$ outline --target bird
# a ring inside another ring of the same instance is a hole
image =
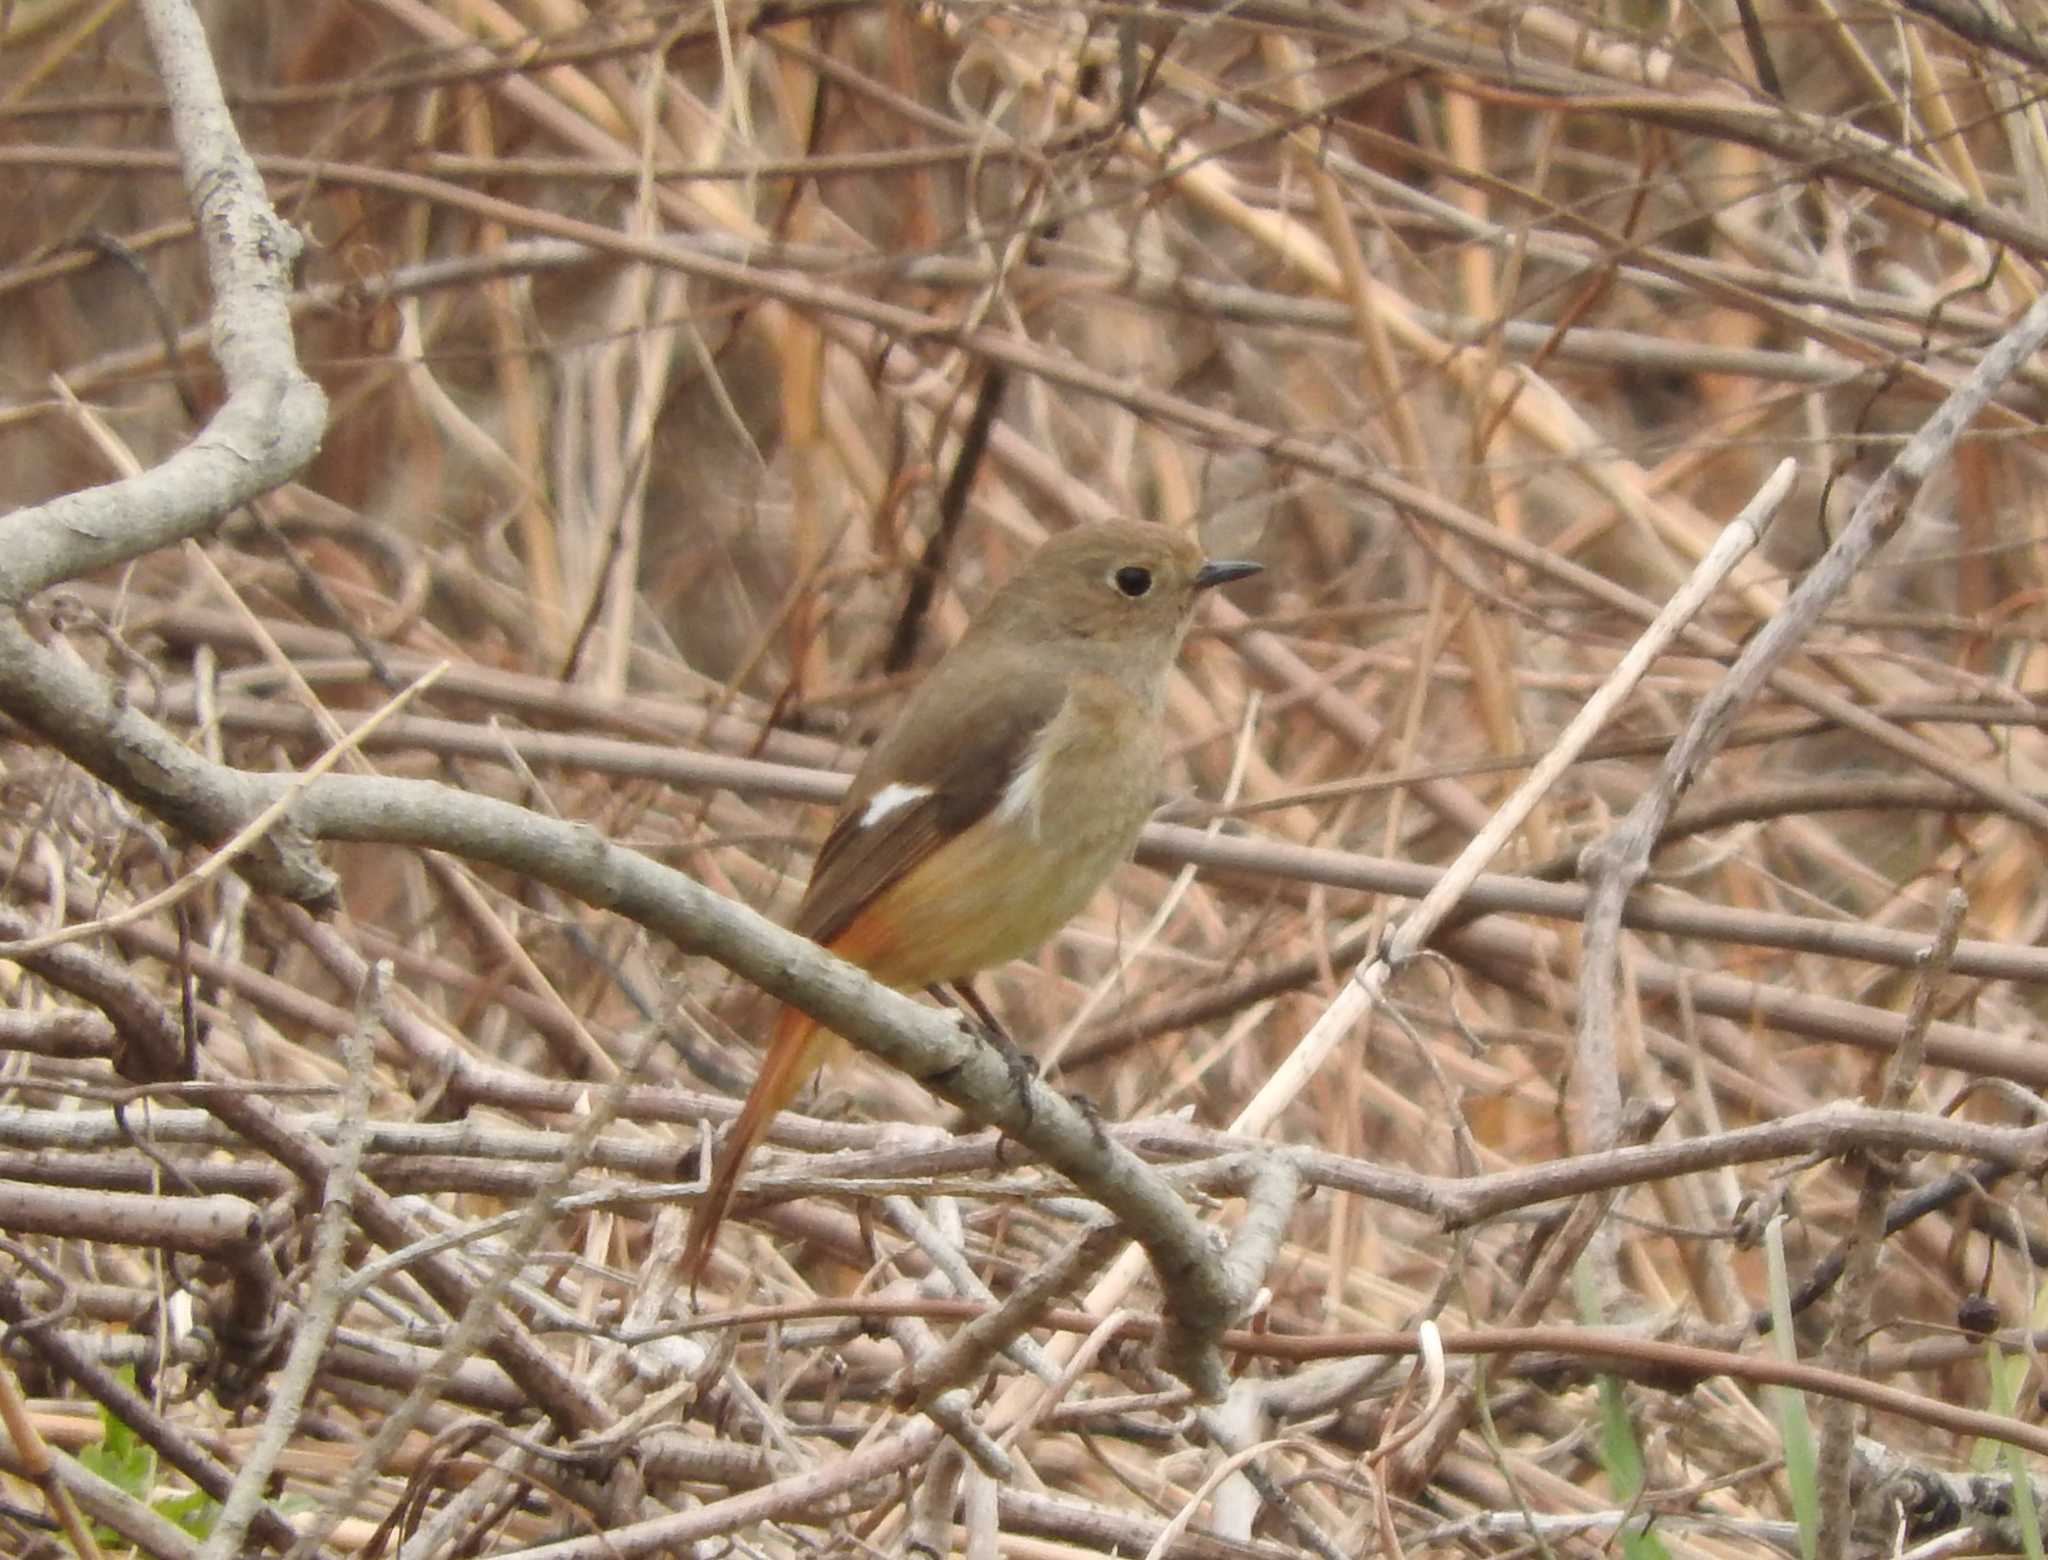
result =
[[[965,983],[976,973],[1032,952],[1076,914],[1129,853],[1158,800],[1164,760],[1162,719],[1169,674],[1202,593],[1261,571],[1254,561],[1210,561],[1192,535],[1141,520],[1078,525],[1044,542],[994,594],[957,642],[924,677],[860,766],[814,863],[791,928],[895,989],[958,987],[979,1016],[993,1023]],[[844,1043],[793,1004],[782,1007],[751,1092],[717,1148],[706,1190],[692,1210],[681,1267],[694,1294],[748,1160],[774,1118]]]

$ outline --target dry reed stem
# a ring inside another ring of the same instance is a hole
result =
[[[1655,1342],[1763,1373],[1742,1339],[1762,1296],[1743,1199],[1787,1212],[1817,1340],[1838,1315],[1878,1329],[1853,1369],[1883,1457],[1852,1448],[1851,1483],[1947,1469],[1988,1398],[1977,1345],[1947,1331],[1966,1296],[2024,1325],[2045,1251],[2041,1127],[1995,1080],[2040,1087],[2043,777],[2038,363],[2025,362],[1695,786],[1624,905],[1618,1007],[1578,996],[1587,895],[1563,865],[1640,798],[1672,736],[1837,533],[1873,476],[2041,290],[2043,127],[2025,35],[1944,0],[1867,8],[1758,6],[1759,39],[1676,7],[1634,34],[1589,7],[917,7],[834,3],[622,13],[563,0],[382,0],[241,13],[209,38],[254,169],[310,245],[265,301],[332,409],[314,464],[205,536],[203,564],[92,515],[0,548],[1,644],[110,697],[0,710],[0,937],[101,934],[0,964],[0,1167],[31,1269],[0,1259],[52,1351],[14,1357],[31,1414],[87,1513],[153,1553],[188,1553],[137,1500],[67,1472],[102,1395],[220,1494],[242,1439],[208,1384],[274,1365],[219,1324],[271,1283],[298,1315],[362,977],[393,963],[369,1084],[351,1295],[276,1466],[344,1551],[390,1518],[390,1552],[625,1554],[733,1536],[769,1555],[861,1542],[1242,1556],[1526,1543],[1529,1525],[1622,1519],[1582,1424],[1594,1371],[1620,1371],[1672,1555],[1753,1554],[1788,1516],[1745,1385],[1687,1374]],[[1100,1212],[898,1076],[865,1067],[783,1123],[733,1235],[735,1286],[702,1318],[678,1315],[663,1255],[697,1131],[745,1081],[764,1006],[723,968],[520,868],[373,842],[266,841],[247,891],[191,874],[253,812],[132,784],[233,765],[262,797],[438,660],[449,673],[360,748],[381,774],[583,825],[773,917],[790,905],[825,803],[906,684],[1042,534],[1116,513],[1203,523],[1257,520],[1266,582],[1209,616],[1171,693],[1176,787],[1211,805],[1241,773],[1237,813],[1182,812],[1056,945],[991,988],[1014,1033],[1071,1037],[1058,1072],[1263,1275],[1255,1325],[1222,1338],[1244,1425],[1192,1415],[1148,1371],[1162,1297],[1140,1280],[1038,1293]],[[0,399],[8,501],[72,514],[126,446],[143,469],[220,452],[192,438],[222,403],[204,262],[141,22],[129,10],[51,3],[0,54],[1,175],[21,215],[0,265],[11,376]],[[1770,542],[1561,777],[1401,994],[1405,1007],[1288,1093],[1262,1147],[1224,1135],[1411,899],[1422,899],[1598,685],[1725,518],[1788,456],[1802,473]],[[1432,1514],[1375,1494],[1383,1376],[1353,1345],[1423,1317],[1518,1360],[1493,1379],[1494,1444],[1466,1432],[1433,1465]],[[493,1337],[343,1511],[344,1444],[368,1445],[477,1295],[524,1212],[538,1227]],[[1628,1362],[1552,1305],[1539,1341],[1497,1332],[1568,1248],[1522,1249],[1559,1199],[1577,1199],[1601,1290],[1642,1351]],[[1678,1102],[1651,1142],[1568,1154],[1567,1087]],[[1001,1445],[1016,1480],[943,1476],[939,1432],[894,1395],[934,1374],[971,1395],[953,1431]],[[544,1195],[591,1090],[651,1033],[660,1037],[559,1202]],[[1943,995],[1911,1019],[1914,959],[1951,887],[1970,901]],[[262,1212],[260,1248],[176,1253],[200,1197]],[[1921,1089],[1869,1111],[1871,1069],[1919,1035]],[[1570,1080],[1573,1024],[1607,1014],[1616,1058]],[[89,1241],[40,1232],[37,1197],[102,1213]],[[944,574],[913,607],[917,560],[950,523]],[[125,1360],[162,1402],[109,1386]]]

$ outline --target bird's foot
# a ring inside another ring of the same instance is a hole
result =
[[[1071,1092],[1065,1095],[1066,1100],[1087,1122],[1092,1136],[1098,1144],[1105,1144],[1107,1140],[1104,1118],[1091,1098],[1081,1092]]]
[[[970,983],[962,980],[943,988],[932,987],[933,995],[956,1006],[967,1023],[983,1042],[995,1050],[1005,1063],[1027,1131],[1034,1118],[1030,1086],[1039,1076],[1038,1062],[1019,1047]]]

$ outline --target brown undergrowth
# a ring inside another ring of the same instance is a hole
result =
[[[30,637],[196,753],[240,823],[277,793],[230,795],[235,771],[284,777],[442,666],[335,767],[361,811],[317,810],[316,843],[191,881],[210,851],[133,765],[0,695],[0,938],[107,920],[89,937],[0,959],[0,1282],[13,1476],[131,1429],[156,1452],[148,1473],[80,1495],[108,1541],[193,1553],[141,1510],[275,1456],[247,1548],[425,1555],[574,1554],[1594,1554],[1743,1555],[1799,1548],[1776,1392],[1799,1388],[1819,1429],[1822,1548],[1874,1553],[1997,1434],[2037,1457],[2036,1272],[2043,986],[2039,365],[2023,362],[1686,789],[1626,910],[1606,1043],[1587,1040],[1579,860],[1654,783],[1662,755],[1898,452],[2039,292],[2048,254],[2037,36],[1971,8],[1748,5],[1709,32],[1698,9],[818,4],[659,8],[363,0],[218,8],[208,27],[230,108],[278,212],[307,236],[289,299],[299,359],[331,403],[313,463],[190,542],[68,575],[11,607]],[[1042,1069],[1224,1233],[1267,1218],[1278,1243],[1222,1346],[1229,1397],[1199,1406],[1149,1346],[1170,1306],[1092,1199],[893,1070],[861,1061],[779,1126],[693,1309],[672,1278],[698,1138],[747,1082],[769,1000],[573,851],[597,837],[775,919],[792,907],[840,773],[992,586],[1047,532],[1115,514],[1192,527],[1268,572],[1207,609],[1169,695],[1175,795],[1140,855],[1053,946],[983,988]],[[142,11],[45,0],[0,22],[0,169],[14,209],[0,266],[0,495],[24,508],[166,460],[221,404],[205,272]],[[1797,475],[1769,533],[1529,812],[1463,906],[1375,1009],[1304,1066],[1350,976],[1544,755],[1733,516],[1787,456]],[[447,835],[372,809],[377,776],[595,831],[511,842],[504,812]],[[54,1498],[12,1480],[0,1549],[44,1553]],[[1774,1244],[1787,1271],[1793,1360],[1766,1325]],[[974,1329],[1003,1314],[1025,1321],[1005,1353]],[[302,1405],[280,1387],[310,1326]]]

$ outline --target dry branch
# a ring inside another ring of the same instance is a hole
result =
[[[153,1556],[201,1553],[149,1505],[199,1488],[234,1505],[209,1550],[511,1554],[1150,1551],[1212,1559],[1607,1543],[1645,1523],[1675,1560],[1788,1544],[1760,1383],[1828,1395],[1837,1538],[1875,1550],[1947,1509],[2011,1546],[1952,1472],[1980,1432],[2038,1449],[2038,1429],[1992,1413],[1982,1344],[1954,1322],[2028,1318],[2048,1244],[2037,998],[2048,969],[2040,423],[2048,372],[2009,341],[2044,289],[2037,53],[2009,23],[1926,0],[1813,10],[1754,0],[1742,32],[1695,8],[926,7],[841,0],[630,15],[582,5],[245,5],[206,40],[172,0],[0,8],[3,323],[0,721],[0,1281],[20,1410],[0,1547],[28,1552],[49,1489]],[[1268,565],[1258,589],[1204,623],[1167,698],[1178,796],[1129,870],[1034,964],[994,973],[990,1000],[1092,1111],[1034,1085],[1027,1125],[1005,1070],[931,1008],[867,988],[778,931],[826,803],[919,670],[1046,531],[1133,512],[1224,536]],[[683,1309],[671,1273],[699,1135],[746,1078],[767,992],[798,995],[908,1069],[855,1067],[786,1119],[744,1192],[706,1311]],[[1783,461],[1799,471],[1772,531],[1624,697],[1623,660],[1744,499]],[[1661,827],[1643,825],[1594,936],[1572,863],[1660,782],[1658,762],[1724,699],[1742,715]],[[1405,910],[1458,897],[1381,1021],[1289,1062]],[[1489,1437],[1466,1431],[1458,1354],[1435,1415],[1397,1396],[1429,1319],[1457,1351],[1489,1351]],[[1803,1360],[1763,1358],[1753,1229],[1783,1213]],[[109,1413],[162,1460],[141,1497],[82,1472]],[[1885,551],[1845,568],[1909,445],[1925,477]],[[1939,992],[1918,963],[1951,890],[1969,903]],[[199,864],[271,804],[284,813],[235,876]],[[1587,1330],[1557,1284],[1582,1249],[1612,1328]],[[1201,1412],[1153,1360],[1177,1321],[1177,1351],[1227,1405]],[[1934,451],[1929,412],[2006,374]],[[1670,1117],[1641,1143],[1605,1136],[1631,1097]],[[1641,1453],[1641,1490],[1606,1459],[1618,1404]],[[1388,1456],[1430,1481],[1424,1510],[1389,1497]],[[350,729],[349,772],[293,786]],[[363,720],[443,663],[403,717]]]

